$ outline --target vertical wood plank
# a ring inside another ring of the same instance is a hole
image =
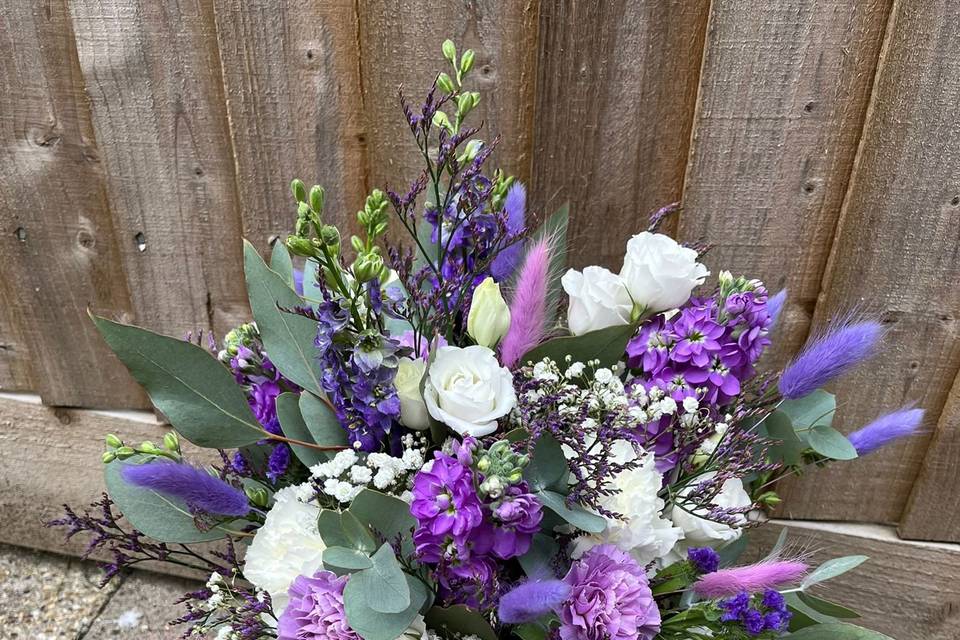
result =
[[[5,303],[0,305],[0,391],[20,391],[33,389],[32,369],[30,363],[30,356],[27,345],[27,337],[22,327],[21,320],[14,305]],[[16,229],[9,231],[5,224],[2,233],[12,233],[17,237]],[[1,266],[0,277],[4,277],[5,269]]]
[[[20,318],[23,339],[29,349],[33,383],[46,404],[82,406],[142,406],[147,399],[100,338],[86,314],[86,307],[130,320],[131,303],[122,273],[104,188],[104,176],[96,146],[76,54],[70,19],[65,1],[52,1],[42,5],[11,0],[0,3],[0,124],[0,288],[5,317]],[[4,332],[3,341],[19,339]]]
[[[107,172],[108,192],[123,262],[139,323],[162,333],[177,336],[200,329],[214,329],[220,334],[249,315],[242,281],[240,229],[234,171],[211,0],[136,2],[121,0],[75,0],[71,3],[81,67],[92,104],[93,120]]]
[[[697,88],[705,26],[710,2],[706,0],[678,1],[636,0],[598,3],[581,0],[565,0],[541,4],[534,142],[533,205],[547,215],[568,200],[571,205],[571,267],[597,263],[618,271],[627,239],[646,228],[650,211],[680,199]]]
[[[489,143],[498,134],[503,138],[490,167],[499,166],[525,182],[529,175],[536,30],[537,0],[417,0],[400,3],[387,0],[371,0],[358,3],[363,104],[367,126],[370,187],[404,189],[420,174],[423,163],[399,105],[396,89],[402,84],[406,97],[416,110],[438,73],[446,69],[440,48],[445,38],[454,39],[460,52],[470,47],[476,52],[475,66],[467,83],[468,87],[481,93],[481,104],[469,118],[472,123],[483,123],[484,129],[478,136]]]
[[[698,106],[685,183],[679,235],[684,241],[704,241],[714,246],[709,257],[717,272],[721,268],[763,279],[772,292],[787,287],[790,296],[766,364],[778,364],[795,351],[807,335],[866,111],[890,0],[791,0],[783,2],[746,3],[735,0],[713,0],[705,48]]]
[[[951,0],[897,1],[894,5],[863,136],[826,273],[817,318],[825,321],[830,315],[856,305],[879,314],[889,329],[882,354],[837,385],[838,423],[852,429],[882,412],[916,400],[933,421],[939,414],[960,366],[960,289],[956,286],[960,273],[960,92],[960,5]],[[930,438],[918,437],[863,459],[830,467],[811,478],[785,487],[787,513],[792,517],[895,523],[900,519]],[[855,487],[856,491],[822,491],[823,487]],[[952,458],[954,473],[960,459]]]
[[[244,234],[263,252],[273,237],[284,237],[292,231],[296,210],[289,188],[292,178],[301,178],[308,184],[322,184],[327,192],[325,207],[331,224],[350,225],[366,194],[365,139],[360,85],[356,11],[353,0],[276,1],[272,0],[215,0],[218,39],[237,170],[237,180]]]

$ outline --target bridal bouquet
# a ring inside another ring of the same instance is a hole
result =
[[[869,356],[882,331],[874,322],[837,317],[778,375],[758,365],[784,303],[784,292],[771,296],[761,282],[721,271],[711,286],[702,253],[655,231],[672,206],[653,214],[650,228],[629,239],[619,273],[597,266],[564,272],[567,218],[565,208],[529,229],[524,187],[511,176],[487,168],[497,140],[482,141],[469,119],[481,96],[466,87],[475,56],[447,41],[441,50],[450,68],[439,76],[421,106],[399,99],[425,167],[404,192],[373,190],[349,235],[327,222],[323,188],[291,185],[297,213],[293,234],[274,246],[268,263],[247,243],[244,268],[253,318],[218,341],[199,335],[180,340],[94,316],[96,327],[174,428],[158,443],[133,444],[109,434],[103,459],[108,494],[84,513],[70,509],[56,524],[93,535],[89,550],[113,555],[105,579],[143,561],[172,563],[210,575],[206,586],[183,596],[185,637],[363,640],[429,639],[460,640],[681,640],[763,638],[883,638],[845,621],[857,614],[817,595],[815,585],[857,566],[865,557],[839,558],[815,567],[782,537],[764,560],[739,561],[749,528],[760,526],[777,505],[776,482],[785,476],[862,455],[917,429],[923,414],[905,407],[845,436],[831,425],[835,398],[820,387]],[[187,460],[180,438],[212,451]]]

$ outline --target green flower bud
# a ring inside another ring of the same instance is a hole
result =
[[[171,432],[166,433],[163,440],[164,446],[167,450],[177,452],[175,451],[179,451],[179,439],[176,433],[171,431]]]
[[[113,434],[108,434],[105,438],[106,446],[113,449],[123,446],[121,439],[117,436]]]
[[[455,86],[452,80],[448,74],[444,73],[440,73],[437,79],[437,85],[440,90],[445,93],[453,93],[455,90]]]
[[[473,139],[468,142],[464,149],[464,151],[458,159],[459,163],[472,162],[475,158],[483,146],[483,142],[477,139]]]
[[[338,229],[333,225],[324,225],[320,231],[320,240],[327,248],[335,247],[339,249],[341,238]]]
[[[521,481],[523,477],[522,473],[519,469],[514,471],[508,476],[508,480],[511,484],[515,484]]]
[[[354,275],[357,280],[362,283],[366,282],[380,276],[381,271],[384,265],[382,257],[374,253],[366,253],[358,257],[354,264]]]
[[[136,451],[132,447],[126,446],[117,448],[114,452],[116,457],[122,460],[130,457],[136,454]]]
[[[116,453],[112,451],[108,451],[103,453],[101,459],[104,464],[108,464],[114,461],[117,457]]]
[[[261,487],[255,487],[248,486],[244,490],[247,497],[256,507],[266,507],[268,503],[268,493]]]
[[[322,212],[325,198],[325,191],[320,185],[314,185],[311,189],[309,195],[309,202],[312,209],[318,213]]]
[[[452,131],[452,127],[449,119],[447,115],[442,111],[437,111],[434,115],[432,121],[434,125]]]
[[[291,183],[291,190],[293,195],[297,202],[304,203],[307,197],[306,190],[304,183],[299,179],[294,179]]]
[[[446,59],[452,64],[456,65],[456,49],[455,45],[452,40],[446,39],[442,44],[442,53],[445,59]]]
[[[143,441],[138,448],[142,452],[149,453],[153,453],[159,450],[156,444],[150,441]]]
[[[359,253],[364,250],[364,244],[361,238],[355,235],[351,235],[351,245],[355,252]]]
[[[309,220],[311,212],[309,205],[305,202],[301,201],[298,205],[298,216],[300,219]]]
[[[309,239],[298,236],[289,236],[284,243],[290,252],[296,255],[304,257],[311,257],[315,255],[315,251],[313,243]]]
[[[505,336],[510,327],[510,311],[500,291],[500,286],[491,277],[487,277],[475,289],[467,320],[467,333],[480,345],[492,348]]]
[[[491,461],[489,457],[485,456],[478,461],[476,466],[479,471],[484,472],[488,471],[491,465]]]
[[[475,59],[475,54],[472,49],[468,49],[462,55],[459,67],[461,76],[465,76],[473,68]]]

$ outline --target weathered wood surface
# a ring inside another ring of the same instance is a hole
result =
[[[857,524],[774,521],[751,532],[750,537],[753,560],[762,557],[773,547],[783,526],[788,526],[788,547],[811,553],[811,564],[817,565],[831,558],[849,555],[868,555],[869,561],[852,571],[814,587],[814,594],[845,605],[860,613],[862,617],[854,623],[879,631],[899,640],[955,640],[960,619],[960,545],[901,541],[892,527]]]
[[[184,3],[173,1],[131,3],[125,0],[74,0],[71,5],[80,64],[92,108],[94,126],[104,164],[114,228],[138,323],[161,333],[178,336],[202,329],[214,329],[220,335],[248,316],[246,295],[235,265],[241,264],[240,222],[237,213],[236,185],[212,8],[209,2]]]
[[[639,1],[598,3],[578,0],[541,3],[539,36],[531,203],[536,212],[548,215],[565,202],[571,202],[571,267],[597,263],[619,271],[627,238],[647,228],[647,214],[680,198],[698,84],[700,60],[709,2],[702,0],[686,2]]]
[[[775,365],[796,351],[807,335],[860,134],[891,0],[797,0],[757,3],[721,0],[712,3],[704,53],[699,96],[685,181],[679,236],[684,240],[711,243],[710,262],[720,268],[763,279],[772,293],[786,287],[790,294],[777,331],[773,357]]]
[[[320,184],[326,188],[326,221],[349,229],[366,193],[366,143],[360,87],[356,6],[352,0],[303,2],[263,0],[215,0],[217,33],[236,164],[239,205],[244,234],[264,255],[272,239],[290,234],[297,211],[289,187],[292,178],[301,178],[307,185]]]
[[[529,177],[536,38],[538,0],[416,1],[400,3],[384,0],[358,2],[360,72],[363,86],[362,103],[367,134],[369,187],[374,188],[388,186],[401,193],[419,174],[423,163],[400,107],[396,90],[402,83],[406,97],[416,111],[437,74],[447,70],[439,48],[445,38],[454,39],[460,52],[472,47],[476,54],[474,69],[466,81],[466,88],[481,92],[481,105],[471,114],[468,124],[483,124],[482,139],[490,143],[497,134],[503,138],[491,163],[524,180]]]
[[[15,306],[11,304],[1,304],[0,309],[0,391],[20,391],[31,390],[35,388],[33,380],[26,335],[21,326],[21,320]],[[0,284],[0,290],[5,291],[4,287]]]
[[[50,405],[142,406],[146,398],[102,341],[85,314],[88,307],[132,320],[129,293],[123,277],[104,186],[104,175],[91,126],[89,109],[74,48],[74,39],[66,4],[58,0],[41,5],[13,0],[0,4],[0,162],[0,282],[4,315],[19,320],[19,330],[5,331],[0,342],[10,341],[16,350],[21,336],[28,349],[34,387]]]
[[[960,366],[960,287],[955,285],[960,278],[960,182],[960,38],[960,4],[947,0],[918,3],[905,1],[895,3],[858,156],[839,223],[816,316],[819,323],[854,306],[879,315],[889,330],[882,351],[871,363],[841,381],[836,388],[839,409],[836,422],[850,430],[882,412],[914,401],[927,410],[931,426],[935,423]],[[893,523],[900,519],[927,448],[928,437],[918,437],[863,459],[831,467],[802,482],[789,484],[785,491],[786,514],[796,518],[836,519]],[[960,529],[954,528],[949,538],[958,539]]]

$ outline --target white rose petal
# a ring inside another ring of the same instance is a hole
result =
[[[612,326],[625,325],[630,322],[633,304],[624,281],[620,277],[606,269],[598,266],[588,266],[581,272],[571,269],[562,276],[561,283],[569,298],[568,315],[568,327],[573,335],[578,335]]]
[[[450,346],[440,347],[429,369],[423,397],[429,414],[461,435],[479,437],[493,433],[497,427],[497,420],[510,412],[517,403],[511,372],[499,364],[493,351],[486,347],[475,345],[464,348]]]
[[[697,261],[698,254],[692,249],[682,246],[667,235],[644,232],[632,237],[628,242],[623,266],[619,274],[625,284],[634,303],[650,314],[677,308],[689,299],[693,289],[704,281],[709,272],[705,266]]]
[[[736,540],[743,534],[743,529],[732,527],[726,524],[702,518],[675,505],[671,514],[674,524],[683,529],[684,533],[683,545],[687,547],[708,546],[719,547]],[[735,508],[751,506],[752,502],[740,479],[730,478],[724,482],[722,489],[711,503],[720,508]],[[681,490],[681,495],[685,495],[694,489],[696,485],[691,485]],[[746,516],[740,515],[737,519],[742,525],[747,522]],[[714,474],[705,474],[700,481],[707,481]]]

